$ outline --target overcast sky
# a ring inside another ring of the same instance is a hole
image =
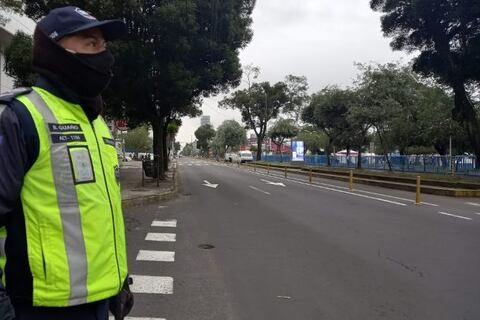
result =
[[[366,63],[371,62],[383,63],[401,60],[406,62],[410,59],[403,53],[391,51],[388,39],[383,37],[380,25],[380,15],[370,9],[368,0],[258,0],[253,15],[253,39],[246,49],[241,52],[242,65],[252,64],[260,67],[261,71],[258,81],[269,81],[273,83],[284,80],[285,76],[289,74],[308,77],[311,92],[316,92],[328,85],[348,86],[356,76],[357,72],[354,62]],[[202,109],[204,115],[210,115],[215,129],[226,119],[241,120],[239,112],[216,108],[219,98],[205,99]],[[177,139],[183,144],[195,139],[194,132],[200,125],[200,118],[192,119],[185,118]]]

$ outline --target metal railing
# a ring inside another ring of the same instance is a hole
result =
[[[434,155],[416,155],[398,156],[394,155],[388,157],[393,171],[402,172],[421,172],[443,174],[449,174],[453,173],[461,175],[467,175],[480,176],[480,168],[476,166],[476,158],[473,156],[454,156],[454,157]],[[388,162],[386,157],[382,155],[374,156],[361,156],[361,167],[364,169],[379,170],[389,170]],[[357,156],[330,156],[331,167],[348,168],[356,168],[358,159]],[[312,156],[305,156],[304,164],[315,166],[327,166],[327,156],[323,155],[314,155]],[[291,155],[283,155],[275,154],[273,155],[263,155],[261,160],[269,162],[281,162],[290,163],[292,158]]]

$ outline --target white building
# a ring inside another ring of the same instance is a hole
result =
[[[2,93],[11,90],[13,87],[13,80],[5,74],[4,69],[4,64],[5,64],[3,52],[10,42],[14,34],[18,31],[22,31],[28,34],[33,34],[35,26],[35,22],[28,18],[24,16],[19,16],[15,14],[10,13],[0,12],[1,15],[8,18],[9,22],[4,26],[0,25],[0,93]]]
[[[201,124],[201,126],[208,125],[206,124],[211,125],[211,120],[210,116],[207,115],[203,116],[202,116],[200,120]]]

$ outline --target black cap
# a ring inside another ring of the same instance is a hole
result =
[[[55,41],[59,40],[63,37],[75,33],[94,28],[100,28],[106,40],[110,41],[118,39],[125,35],[127,31],[125,23],[121,20],[111,20],[99,21],[89,13],[77,7],[71,6],[52,9],[46,16],[39,21],[38,26],[48,37]]]

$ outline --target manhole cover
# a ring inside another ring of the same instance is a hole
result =
[[[215,246],[210,244],[202,244],[198,246],[199,248],[207,250],[215,248]]]

